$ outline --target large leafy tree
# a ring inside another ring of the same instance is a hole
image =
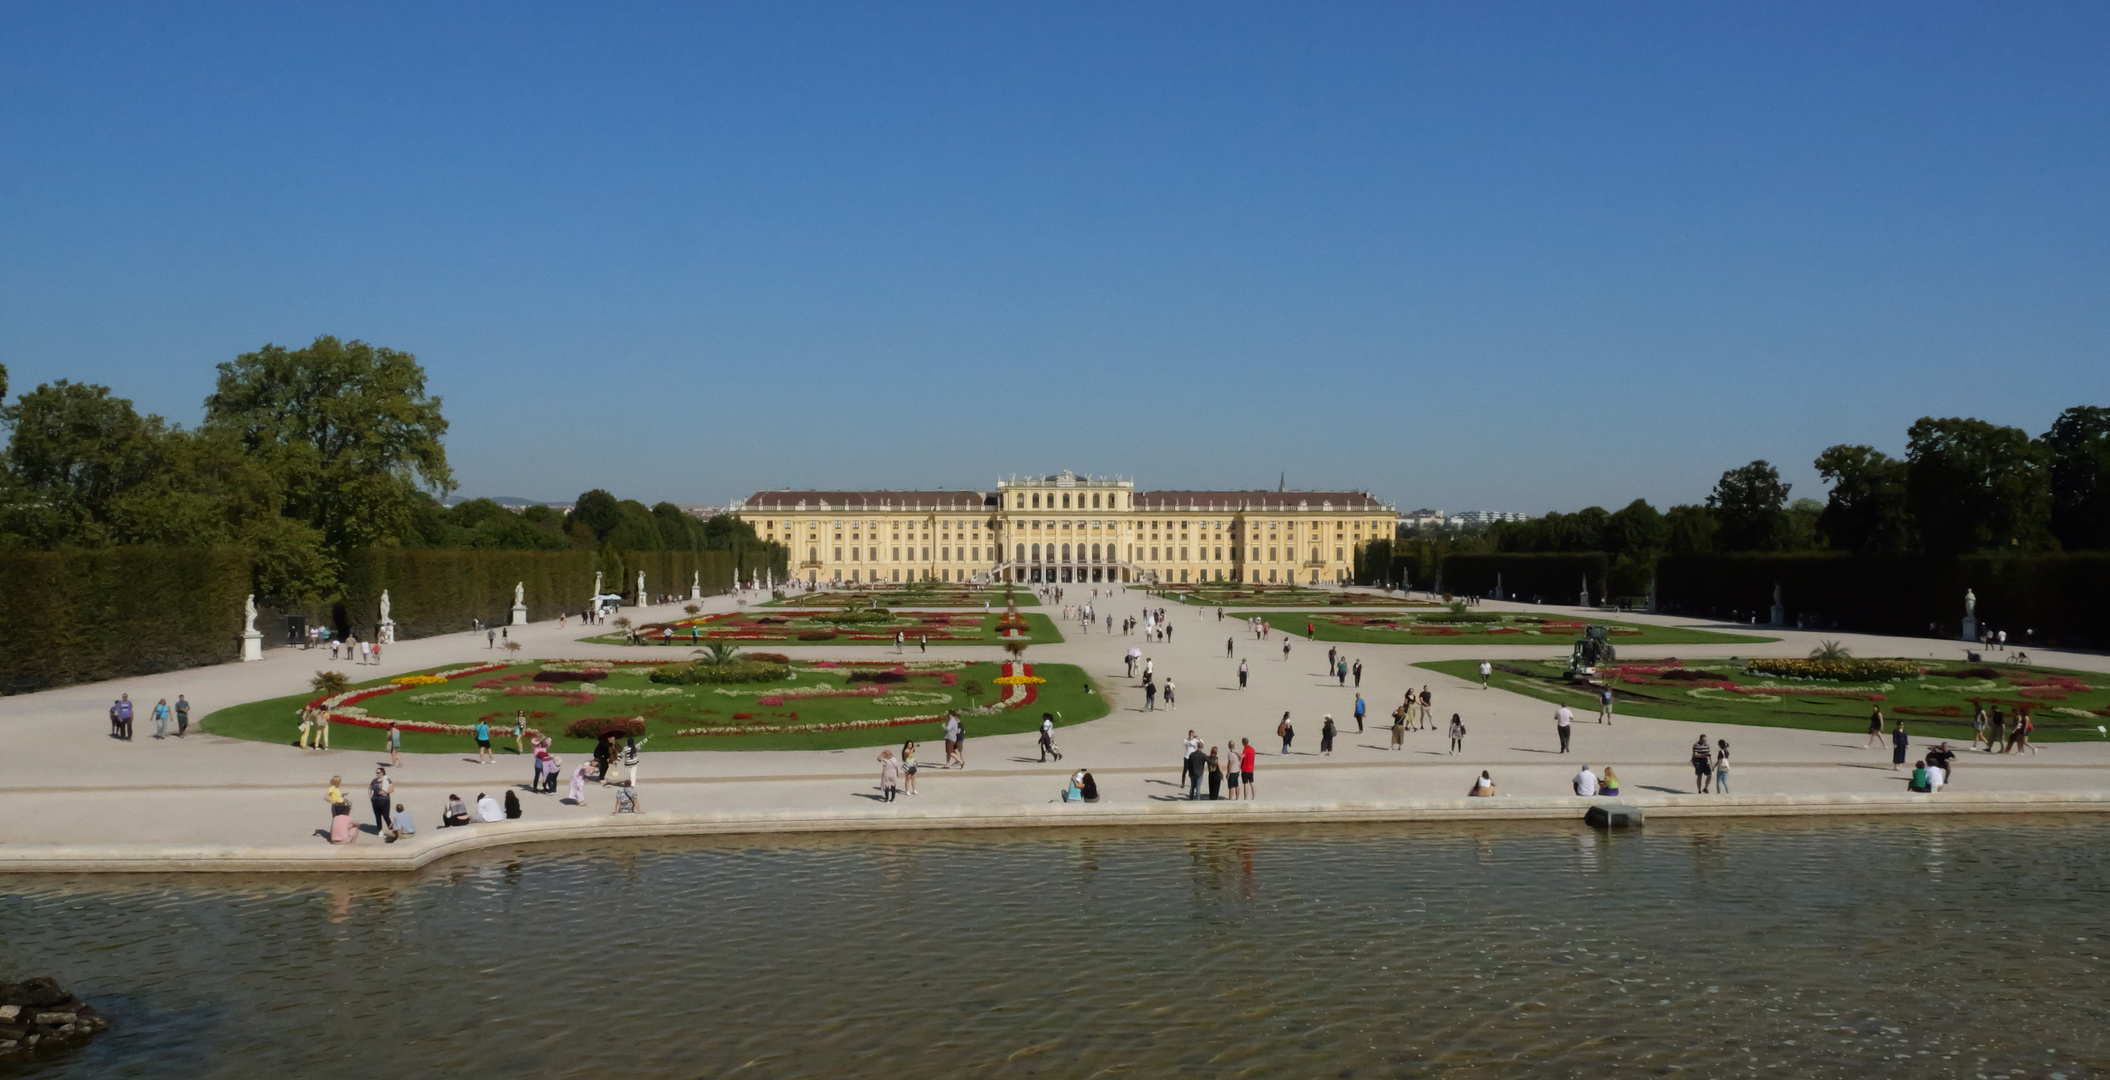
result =
[[[1665,534],[1664,550],[1670,554],[1712,554],[1716,549],[1716,537],[1719,531],[1719,524],[1713,512],[1704,506],[1687,504],[1674,506],[1664,514]]]
[[[1910,543],[1910,520],[1906,506],[1907,463],[1864,445],[1838,445],[1826,449],[1813,462],[1818,472],[1830,486],[1830,495],[1818,519],[1818,528],[1830,547],[1862,554],[1891,553],[1906,550]]]
[[[2110,550],[2110,409],[2082,405],[2063,412],[2041,439],[2050,453],[2051,530],[2064,547],[2075,550]]]
[[[1648,560],[1663,548],[1669,532],[1664,516],[1644,499],[1636,499],[1620,510],[1610,514],[1603,530],[1604,549],[1613,555],[1636,560]]]
[[[1791,485],[1781,482],[1777,469],[1764,460],[1755,460],[1745,466],[1724,472],[1706,504],[1720,526],[1714,541],[1717,547],[1732,551],[1768,551],[1782,549],[1789,541],[1790,529],[1786,506]]]
[[[167,469],[166,446],[172,434],[160,416],[140,416],[129,400],[112,395],[108,387],[60,380],[37,388],[0,411],[0,421],[11,430],[6,459],[13,486],[7,530],[22,540],[40,546],[67,544],[94,546],[118,541],[126,524],[120,519],[120,497]]]
[[[2005,427],[1974,419],[1922,417],[1908,429],[1906,501],[1921,547],[1931,552],[1949,554],[1989,551],[2035,551],[2050,546],[2050,451],[2019,428]]]
[[[286,514],[317,532],[332,552],[397,541],[411,529],[421,487],[446,491],[453,484],[442,441],[447,429],[439,398],[427,393],[425,372],[411,353],[323,336],[300,350],[271,345],[219,365],[215,390],[206,400],[206,428],[230,434],[280,482]]]

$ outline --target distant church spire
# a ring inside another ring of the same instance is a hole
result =
[[[1278,480],[1278,493],[1286,492],[1286,471],[1284,471]]]

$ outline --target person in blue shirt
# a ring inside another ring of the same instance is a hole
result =
[[[489,724],[480,718],[474,729],[476,742],[478,747],[478,757],[479,763],[494,763],[495,759],[491,746]]]
[[[1355,696],[1354,711],[1354,719],[1357,724],[1358,734],[1364,731],[1365,704],[1364,700],[1359,693]]]

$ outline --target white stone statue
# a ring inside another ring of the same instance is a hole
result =
[[[391,601],[389,591],[385,588],[379,603],[380,622],[384,625],[391,623]]]
[[[1773,589],[1772,600],[1773,607],[1777,609],[1782,607],[1782,590],[1780,585],[1776,583]]]
[[[242,644],[242,661],[247,662],[260,661],[263,657],[260,632],[256,628],[257,610],[253,593],[245,598],[244,612],[245,628],[241,636]]]
[[[1967,589],[1965,600],[1966,612],[1966,618],[1975,618],[1975,606],[1976,600],[1974,591]]]
[[[696,572],[692,572],[692,586],[690,600],[697,600],[701,599],[700,586],[700,571]]]
[[[515,606],[520,606],[524,604],[524,582],[516,582],[514,601]]]
[[[637,576],[636,597],[636,604],[641,607],[646,605],[645,580],[645,576],[644,572],[640,571]]]
[[[244,617],[245,624],[244,629],[244,636],[260,634],[255,625],[258,613],[253,592],[245,598]]]
[[[601,571],[596,571],[596,575],[592,592],[595,605],[597,607],[599,598],[602,594],[603,580]]]

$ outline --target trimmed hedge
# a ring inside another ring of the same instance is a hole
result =
[[[696,685],[773,682],[789,678],[790,672],[789,664],[758,661],[742,658],[723,664],[713,665],[701,660],[689,663],[667,665],[654,669],[649,676],[650,681],[663,684]]]
[[[1592,603],[1604,600],[1609,559],[1604,553],[1571,553],[1451,554],[1441,557],[1441,589],[1459,596],[1484,596],[1492,594],[1499,579],[1503,592],[1511,599],[1529,599],[1536,596],[1550,603],[1571,605],[1577,602],[1584,581],[1587,577]]]
[[[22,693],[75,683],[155,673],[234,660],[240,656],[243,603],[250,590],[250,559],[238,549],[170,548],[115,548],[80,551],[0,551],[0,686],[0,693]],[[272,629],[260,615],[259,628],[270,641]]]

